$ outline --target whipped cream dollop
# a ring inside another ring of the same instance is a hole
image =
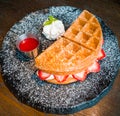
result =
[[[55,40],[65,32],[64,23],[63,25],[62,21],[57,19],[52,16],[49,16],[47,20],[43,23],[43,32],[42,32],[46,37],[47,39],[51,40]]]

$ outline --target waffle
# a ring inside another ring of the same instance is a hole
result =
[[[35,59],[35,64],[37,68],[45,72],[52,74],[62,75],[66,75],[78,73],[86,69],[95,61],[100,50],[101,50],[103,38],[102,33],[101,27],[98,21],[93,14],[85,10],[79,15],[79,16],[71,25],[67,30],[62,37],[60,37],[50,46]]]
[[[73,41],[78,43],[83,46],[89,49],[91,49],[95,51],[99,51],[100,47],[101,49],[102,41],[103,37],[101,27],[98,21],[94,15],[89,12],[85,10],[79,15],[79,16],[72,24],[64,34],[64,38],[65,37]]]

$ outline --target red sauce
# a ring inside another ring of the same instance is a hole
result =
[[[37,39],[33,38],[28,38],[24,39],[24,40],[20,42],[19,47],[20,50],[26,52],[28,52],[34,49],[38,46],[39,43]]]

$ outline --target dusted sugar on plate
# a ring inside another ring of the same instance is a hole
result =
[[[49,16],[47,20],[43,23],[43,32],[42,32],[45,36],[47,39],[52,40],[57,40],[55,39],[62,35],[64,34],[65,30],[64,25],[61,20],[59,20],[53,17],[54,16]]]

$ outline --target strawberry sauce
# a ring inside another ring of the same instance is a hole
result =
[[[19,43],[19,49],[24,52],[28,52],[31,51],[37,47],[39,43],[37,39],[33,38],[27,38],[25,39]]]

